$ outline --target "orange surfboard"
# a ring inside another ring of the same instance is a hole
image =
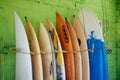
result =
[[[87,44],[84,31],[81,24],[79,20],[74,16],[73,19],[73,26],[75,30],[79,44],[81,51],[82,65],[82,79],[85,80],[90,80],[90,76],[89,67],[89,60],[88,51]]]
[[[32,63],[33,75],[33,80],[43,80],[43,76],[42,63],[40,51],[39,44],[34,30],[31,23],[30,22],[27,17],[25,17],[26,19],[26,23],[27,29],[26,27],[27,31],[27,35],[29,42],[30,50],[35,53],[31,55],[32,59]]]
[[[74,63],[73,49],[72,46],[70,35],[66,25],[64,21],[58,12],[57,14],[56,12],[56,24],[58,35],[59,36],[62,47],[62,49],[66,51],[66,52],[63,53],[65,65],[66,76],[66,80],[75,80],[75,76]]]
[[[80,47],[79,46],[76,34],[71,24],[67,19],[68,18],[65,18],[67,27],[69,31],[71,39],[74,52],[74,56],[75,70],[75,80],[82,80],[82,62],[81,59],[82,61],[81,56]]]

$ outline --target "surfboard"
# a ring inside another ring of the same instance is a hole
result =
[[[29,44],[31,52],[35,53],[31,55],[32,61],[33,77],[33,79],[36,80],[43,80],[43,74],[42,61],[41,57],[39,44],[34,30],[32,25],[27,17],[25,17],[26,21],[26,29],[27,35],[29,42]]]
[[[106,55],[103,49],[101,48],[104,46],[101,35],[100,30],[100,26],[97,19],[93,14],[93,12],[92,12],[88,9],[87,8],[83,8],[80,12],[79,14],[79,18],[81,21],[83,25],[83,27],[85,31],[88,45],[88,48],[92,50],[92,51],[89,52],[90,64],[90,76],[91,78],[89,79],[93,80],[97,80],[95,79],[100,80],[107,80],[104,78],[108,75],[106,74],[107,72],[103,70],[108,68],[107,67],[107,66],[104,68],[105,67],[103,66],[108,64],[105,62],[107,62],[105,57]]]
[[[82,80],[82,62],[80,49],[77,38],[76,34],[71,24],[67,18],[65,18],[66,24],[69,31],[72,43],[74,53],[74,57],[75,69],[75,80]]]
[[[56,80],[56,76],[57,78],[56,73],[57,75],[56,70],[56,62],[54,49],[51,37],[49,31],[48,34],[50,42],[51,47],[52,57],[53,69],[53,80]]]
[[[75,80],[75,76],[74,61],[73,50],[71,41],[69,32],[66,25],[64,21],[58,12],[56,12],[56,27],[58,34],[62,47],[62,49],[66,51],[66,53],[65,51],[63,55],[64,57],[65,66],[66,74],[66,80]]]
[[[90,76],[89,65],[89,60],[88,51],[87,44],[85,36],[84,31],[80,22],[77,17],[73,16],[73,27],[76,33],[78,41],[80,48],[81,52],[82,64],[82,79],[85,80],[90,80]]]
[[[100,41],[100,45],[101,43],[100,49],[102,52],[102,56],[103,70],[103,80],[108,80],[108,68],[107,57],[106,52],[105,45],[102,32],[102,29],[100,25],[97,17],[93,11],[89,9],[85,9],[86,12],[90,14],[89,15],[92,17],[94,24],[96,24],[95,28],[96,27],[97,27],[99,31]]]
[[[66,80],[65,75],[65,71],[64,60],[61,46],[59,38],[56,30],[54,26],[51,21],[47,19],[46,22],[47,29],[50,34],[50,36],[51,36],[54,48],[54,51],[56,51],[55,54],[56,64],[56,68],[57,76],[56,80]]]
[[[16,51],[17,49],[16,56],[16,80],[32,80],[32,67],[31,58],[29,46],[28,41],[25,30],[24,31],[24,27],[17,13],[15,11],[14,13],[15,21],[16,35]]]
[[[49,38],[47,31],[42,23],[41,22],[40,27],[39,37],[39,41],[40,49],[44,52],[46,53],[42,53],[42,58],[43,68],[43,72],[44,80],[54,80],[53,76],[54,78],[53,73],[53,68],[52,55],[52,51]]]
[[[102,41],[101,42],[102,46],[101,46],[103,54],[103,76],[104,80],[109,80],[109,78],[108,75],[109,77],[108,70],[108,64],[107,55],[106,51],[105,44],[102,32],[102,27],[100,27],[101,39]]]

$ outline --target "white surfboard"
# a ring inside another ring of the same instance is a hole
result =
[[[97,28],[101,25],[98,24],[98,20],[97,22],[95,18],[94,20],[92,14],[90,17],[90,13],[86,11],[89,10],[87,8],[83,8],[82,10],[81,8],[80,14],[79,12],[78,16],[83,25],[83,27],[85,31],[86,37],[87,39],[91,37],[90,36],[91,31],[94,31],[94,36],[98,39],[100,39],[100,35],[99,28]]]
[[[31,58],[29,46],[25,30],[24,31],[24,27],[19,17],[15,11],[14,13],[15,20],[16,34],[16,51],[17,49],[16,56],[16,80],[32,80],[32,69]]]

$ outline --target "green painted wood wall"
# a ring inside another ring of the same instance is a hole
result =
[[[117,9],[116,15],[117,21],[116,20],[117,30],[117,79],[119,80],[120,78],[120,61],[119,63],[120,59],[120,1],[118,0],[117,1],[117,5],[116,9]]]
[[[103,23],[103,31],[107,49],[112,49],[112,54],[108,54],[107,57],[108,57],[109,75],[109,80],[118,80],[120,75],[120,66],[119,59],[120,55],[119,53],[120,49],[120,37],[119,39],[120,31],[119,32],[120,24],[120,5],[116,6],[117,2],[116,0],[0,0],[0,54],[0,80],[15,80],[15,52],[10,51],[6,52],[7,50],[5,49],[10,48],[15,48],[15,35],[14,16],[13,14],[15,10],[19,15],[25,27],[26,27],[25,22],[24,16],[27,16],[30,20],[34,27],[37,35],[38,35],[38,31],[40,22],[46,23],[46,18],[50,19],[53,23],[55,26],[55,19],[56,21],[55,12],[57,11],[64,17],[68,17],[72,23],[72,17],[74,14],[77,15],[79,11],[82,7],[87,7],[93,10],[96,14],[100,21],[101,20]]]

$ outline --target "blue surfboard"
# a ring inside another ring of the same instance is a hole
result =
[[[89,59],[90,63],[89,61],[90,65],[90,80],[108,80],[108,66],[106,54],[105,44],[103,39],[102,30],[100,27],[100,25],[97,18],[94,13],[90,10],[86,8],[83,8],[80,12],[78,16],[79,16],[79,18],[81,21],[83,25],[83,26],[86,36],[88,48],[90,50],[89,53],[89,57],[90,61]]]
[[[100,25],[99,29],[100,29],[101,41],[102,39],[101,44],[102,51],[103,61],[103,72],[104,80],[109,80],[108,75],[108,63],[107,58],[105,45],[102,32],[102,25]],[[94,13],[93,12],[93,14],[94,14]]]

